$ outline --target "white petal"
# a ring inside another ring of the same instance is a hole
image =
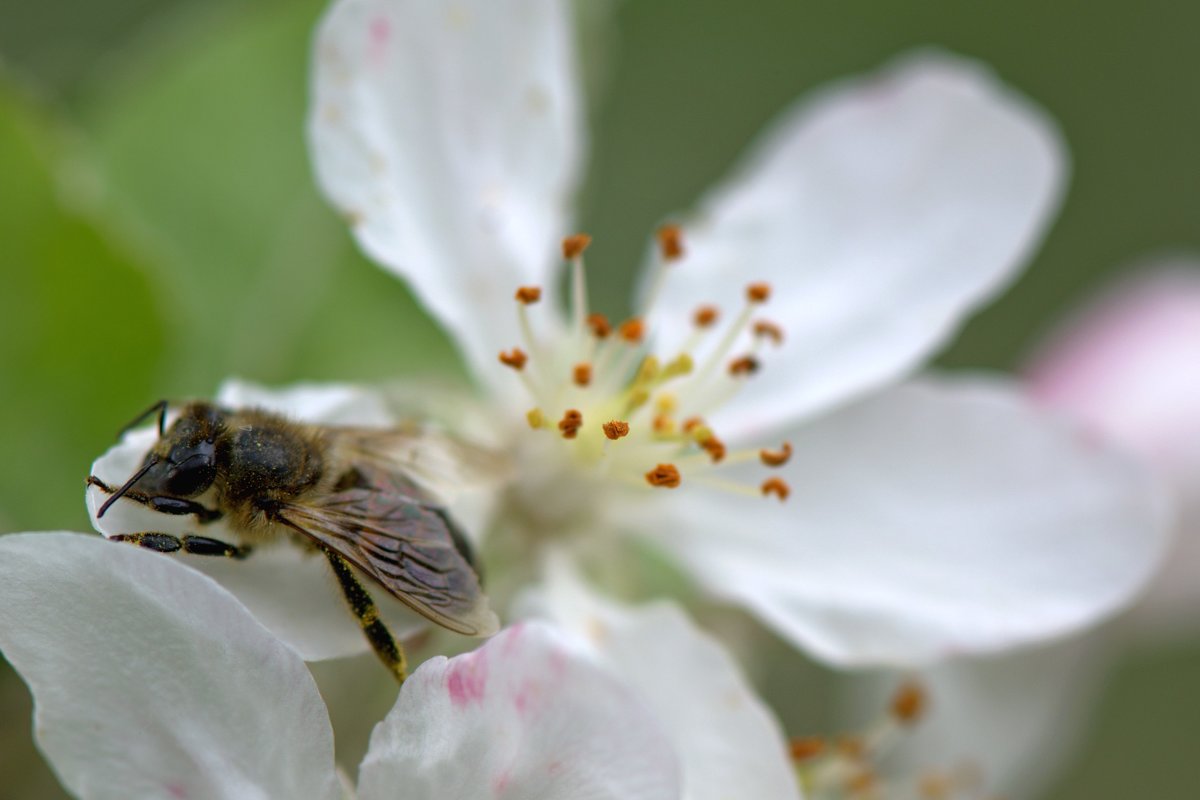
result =
[[[513,293],[520,284],[548,285],[554,274],[556,242],[569,231],[567,209],[575,188],[583,141],[574,59],[564,4],[555,0],[519,0],[502,4],[481,0],[450,4],[373,0],[339,0],[324,19],[317,36],[309,133],[318,179],[332,202],[352,219],[356,238],[368,255],[409,282],[429,310],[450,330],[481,379],[509,382],[511,378],[497,363],[497,352],[520,343]],[[537,306],[537,314],[553,314],[553,302]]]
[[[631,693],[549,626],[531,623],[505,630],[475,652],[448,660],[439,657],[426,662],[406,681],[396,706],[376,729],[359,775],[359,800],[478,800],[482,798],[510,798],[514,800],[654,800],[679,797],[678,768],[672,751],[653,720]]]
[[[324,558],[283,542],[276,546],[261,545],[247,559],[234,561],[211,557],[180,555],[168,556],[215,579],[236,595],[261,623],[308,661],[359,653],[369,646],[349,611]],[[385,425],[390,423],[380,396],[347,386],[299,386],[275,392],[232,380],[220,390],[217,401],[230,407],[251,406],[285,414],[294,419],[331,424]],[[160,531],[177,535],[198,534],[236,543],[239,539],[222,520],[200,528],[192,518],[157,514],[139,503],[117,501],[100,520],[95,515],[108,496],[93,486],[87,492],[87,505],[94,527],[105,535],[143,531]],[[121,486],[136,470],[157,438],[156,426],[132,431],[93,464],[92,473],[111,486]],[[411,611],[381,590],[371,591],[394,635],[405,637],[424,625]]]
[[[107,798],[340,798],[334,768],[332,733],[325,708],[305,664],[256,622],[234,598],[209,579],[160,556],[80,534],[16,534],[0,538],[0,648],[30,686],[35,700],[35,735],[67,789],[87,800]]]
[[[960,653],[985,653],[1066,634],[1128,603],[1158,566],[1170,524],[1158,484],[1126,458],[1043,413],[999,380],[918,381],[876,394],[789,435],[796,455],[779,473],[793,488],[787,503],[720,494],[700,487],[678,494],[676,522],[663,539],[713,592],[742,602],[794,642],[833,664],[917,664]],[[757,465],[740,473],[746,482],[763,480],[765,469]]]
[[[1027,382],[1039,402],[1075,418],[1096,434],[1125,446],[1155,467],[1182,496],[1183,506],[1174,551],[1129,622],[1130,626],[1163,635],[1196,630],[1200,605],[1200,371],[1196,367],[1200,344],[1200,263],[1180,259],[1151,265],[1116,285],[1068,321],[1041,346],[1027,369]]]
[[[722,800],[739,797],[799,800],[800,794],[779,724],[755,693],[731,656],[720,644],[697,628],[678,607],[665,603],[634,609],[608,602],[589,590],[566,565],[560,562],[551,567],[546,585],[522,600],[526,612],[548,618],[590,641],[603,664],[641,695],[669,737],[681,760],[684,795],[689,800]]]
[[[742,287],[755,280],[769,281],[774,291],[762,314],[785,328],[784,347],[762,353],[767,366],[713,422],[727,434],[787,423],[853,397],[906,373],[947,340],[964,316],[1004,287],[1034,248],[1062,193],[1065,156],[1054,126],[1028,102],[1003,86],[978,63],[929,53],[907,58],[876,76],[837,84],[785,114],[734,177],[704,200],[696,219],[685,225],[686,258],[671,269],[654,326],[668,351],[687,334],[691,312],[702,303],[717,303],[730,319],[741,308]]]
[[[889,765],[912,780],[923,774],[968,766],[977,773],[986,797],[1027,798],[1043,796],[1046,786],[1075,752],[1086,729],[1087,710],[1104,675],[1107,662],[1103,649],[1079,637],[1000,656],[956,660],[924,671],[916,676],[928,695],[927,712],[907,731]],[[905,675],[875,675],[850,677],[843,693],[844,723],[856,727],[878,714]]]

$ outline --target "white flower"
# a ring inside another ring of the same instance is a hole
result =
[[[602,339],[603,320],[589,320],[580,239],[563,240],[584,154],[579,95],[564,4],[553,0],[432,4],[395,0],[339,0],[317,33],[310,135],[318,179],[370,256],[405,280],[454,338],[488,398],[494,437],[517,461],[517,482],[504,496],[492,533],[526,561],[549,541],[590,559],[607,558],[606,545],[625,533],[649,537],[714,594],[743,604],[786,637],[833,664],[920,663],[955,653],[990,652],[1067,633],[1124,604],[1149,575],[1163,546],[1162,512],[1149,479],[1107,448],[1083,441],[1071,427],[1045,417],[1003,382],[970,378],[898,382],[949,338],[966,314],[1004,288],[1035,245],[1061,194],[1064,154],[1052,124],[978,65],[935,53],[909,57],[870,78],[839,83],[783,114],[732,178],[704,198],[682,227],[682,259],[669,226],[652,252],[635,321]],[[556,308],[560,243],[573,266],[568,310]],[[719,307],[719,328],[693,322],[706,303]],[[784,441],[792,459],[775,471],[757,461],[785,461]]]
[[[212,580],[170,558],[75,533],[13,534],[0,539],[0,647],[34,692],[37,741],[68,790],[85,800],[134,797],[330,800],[352,794],[363,800],[475,800],[482,797],[563,800],[757,797],[784,800],[800,798],[778,729],[725,654],[670,608],[621,611],[594,603],[588,612],[605,621],[608,656],[555,627],[533,622],[505,630],[473,654],[423,663],[403,686],[394,708],[375,729],[354,790],[335,770],[332,730],[317,688],[300,658],[259,624],[236,599]]]
[[[922,674],[932,696],[931,712],[902,753],[912,769],[968,760],[979,767],[990,791],[1017,798],[1034,797],[1078,746],[1086,730],[1087,713],[1116,654],[1128,647],[1167,643],[1194,635],[1200,618],[1200,373],[1195,366],[1200,347],[1200,264],[1193,259],[1176,258],[1144,264],[1072,315],[1040,345],[1024,370],[1028,389],[1038,402],[1079,422],[1092,437],[1124,447],[1147,463],[1175,491],[1178,512],[1170,557],[1134,605],[1109,625],[1061,643],[994,658],[961,660]],[[873,683],[851,681],[847,695],[854,707],[875,705],[893,679],[888,676]]]

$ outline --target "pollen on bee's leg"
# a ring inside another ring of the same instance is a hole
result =
[[[681,483],[681,476],[678,469],[672,464],[666,463],[660,463],[652,470],[644,474],[645,478],[651,486],[661,488],[677,488]]]
[[[575,384],[580,387],[586,387],[591,383],[592,377],[592,366],[586,362],[582,362],[574,366],[572,377]]]
[[[586,324],[594,336],[598,339],[605,339],[611,334],[612,330],[610,322],[603,314],[597,313],[590,313],[586,319]]]
[[[619,420],[612,420],[602,424],[602,428],[605,435],[609,440],[617,440],[628,435],[630,428],[629,423]]]
[[[530,305],[538,302],[541,298],[541,288],[536,286],[522,286],[517,289],[513,298],[524,305]]]
[[[793,737],[789,742],[789,752],[791,759],[795,762],[807,761],[820,756],[825,753],[827,745],[824,738],[813,736]]]
[[[786,441],[782,443],[780,450],[774,451],[767,449],[763,449],[759,451],[759,456],[762,463],[767,466],[772,467],[779,467],[784,465],[789,461],[793,451],[792,446]]]
[[[523,369],[528,360],[527,354],[519,348],[514,347],[508,352],[501,351],[499,354],[499,361],[503,364],[519,371]]]
[[[734,360],[729,364],[728,370],[731,375],[736,376],[750,375],[756,373],[760,368],[760,364],[757,358],[752,355],[745,355]]]
[[[693,324],[697,327],[703,329],[709,328],[718,321],[720,314],[719,310],[716,306],[710,305],[703,305],[696,309],[692,317]]]
[[[664,261],[670,262],[682,259],[684,252],[681,228],[676,224],[665,224],[657,229],[656,236],[659,246],[660,254]]]
[[[558,428],[565,439],[575,439],[583,423],[582,413],[575,409],[570,409],[565,412],[563,417],[558,424]]]
[[[748,285],[746,289],[746,295],[749,302],[760,304],[768,301],[771,293],[771,288],[769,284],[764,282],[756,282]]]
[[[927,704],[927,693],[921,685],[913,680],[901,685],[893,695],[890,706],[890,711],[893,718],[902,724],[911,725],[918,721],[925,711]]]
[[[760,485],[761,492],[764,497],[768,496],[772,494],[776,495],[781,502],[787,499],[790,494],[790,488],[787,483],[780,479],[774,477],[766,480]]]
[[[579,233],[566,237],[562,241],[562,251],[564,259],[568,260],[572,260],[582,255],[592,241],[592,237],[584,233]]]
[[[765,320],[757,320],[753,326],[753,332],[755,336],[761,339],[769,339],[774,345],[778,346],[783,343],[784,336],[782,327],[775,323]]]

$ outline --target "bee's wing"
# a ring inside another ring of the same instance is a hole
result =
[[[475,445],[433,428],[410,425],[405,427],[386,429],[343,427],[325,430],[335,433],[337,450],[346,461],[356,464],[367,464],[381,470],[400,471],[442,500],[448,500],[470,490],[493,488],[508,478],[511,468],[507,458],[499,452]]]
[[[429,501],[415,485],[400,474],[368,464],[357,464],[355,485],[308,502],[284,504],[277,514],[282,522],[322,546],[336,552],[406,605],[429,619],[453,631],[470,636],[486,636],[496,632],[499,622],[489,607],[474,570],[456,546],[451,525],[441,508]]]

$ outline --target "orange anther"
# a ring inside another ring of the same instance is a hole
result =
[[[585,361],[574,366],[573,371],[573,380],[576,385],[584,388],[590,384],[592,377],[592,368],[590,364]]]
[[[639,318],[634,317],[622,322],[618,329],[618,333],[624,341],[631,343],[640,343],[644,337],[645,333],[645,329],[643,321]]]
[[[726,447],[715,435],[711,435],[701,442],[701,446],[709,455],[714,463],[718,463],[723,460],[726,455]]]
[[[646,473],[645,477],[650,486],[665,488],[675,488],[679,486],[681,482],[681,477],[679,471],[674,465],[660,463],[652,470]]]
[[[612,420],[602,424],[602,428],[607,438],[615,441],[629,434],[629,423],[618,420]]]
[[[578,431],[583,426],[583,418],[581,412],[575,409],[570,409],[565,412],[563,417],[557,425],[564,439],[572,439],[576,438]]]
[[[664,434],[669,434],[674,432],[675,426],[675,420],[668,413],[661,413],[654,417],[652,423],[652,427],[655,433]]]
[[[666,261],[674,261],[680,259],[684,254],[681,231],[680,226],[673,224],[667,224],[659,227],[656,233],[662,258]]]
[[[763,282],[748,284],[746,291],[747,299],[753,303],[764,303],[769,299],[771,292],[770,284]]]
[[[515,294],[515,299],[520,302],[526,305],[537,303],[541,297],[541,291],[540,287],[534,286],[523,286],[518,288]]]
[[[773,344],[778,345],[782,344],[784,336],[782,327],[772,322],[765,320],[759,320],[754,323],[753,330],[754,334],[761,338],[769,338]]]
[[[600,339],[607,338],[610,334],[612,329],[608,319],[603,314],[597,313],[590,313],[586,319],[586,323],[596,337]]]
[[[761,490],[763,497],[774,494],[782,501],[786,500],[790,493],[790,487],[782,480],[778,478],[770,478],[762,483]]]
[[[914,681],[910,681],[901,685],[892,697],[891,706],[891,713],[900,723],[911,724],[917,721],[923,713],[927,704],[927,696],[923,687]]]
[[[684,420],[682,424],[682,430],[687,433],[691,432],[696,428],[704,424],[704,421],[701,417],[695,416],[694,417],[690,417]]]
[[[779,451],[773,451],[766,449],[759,450],[760,459],[765,466],[778,467],[787,463],[793,453],[792,446],[787,442],[783,442]]]
[[[760,366],[759,360],[752,355],[745,355],[730,362],[728,369],[730,374],[736,376],[749,375],[758,371]]]
[[[707,328],[713,325],[719,319],[719,310],[716,306],[710,305],[705,305],[697,308],[693,315],[693,323],[700,328]]]
[[[501,363],[516,370],[522,370],[528,359],[527,354],[519,348],[514,347],[508,352],[500,351],[498,358]]]
[[[793,761],[801,762],[820,756],[826,749],[826,742],[822,737],[810,736],[806,737],[793,737],[789,742],[789,752]]]
[[[571,260],[581,256],[590,244],[592,239],[589,235],[582,233],[579,233],[566,237],[562,241],[562,251],[564,259]]]

